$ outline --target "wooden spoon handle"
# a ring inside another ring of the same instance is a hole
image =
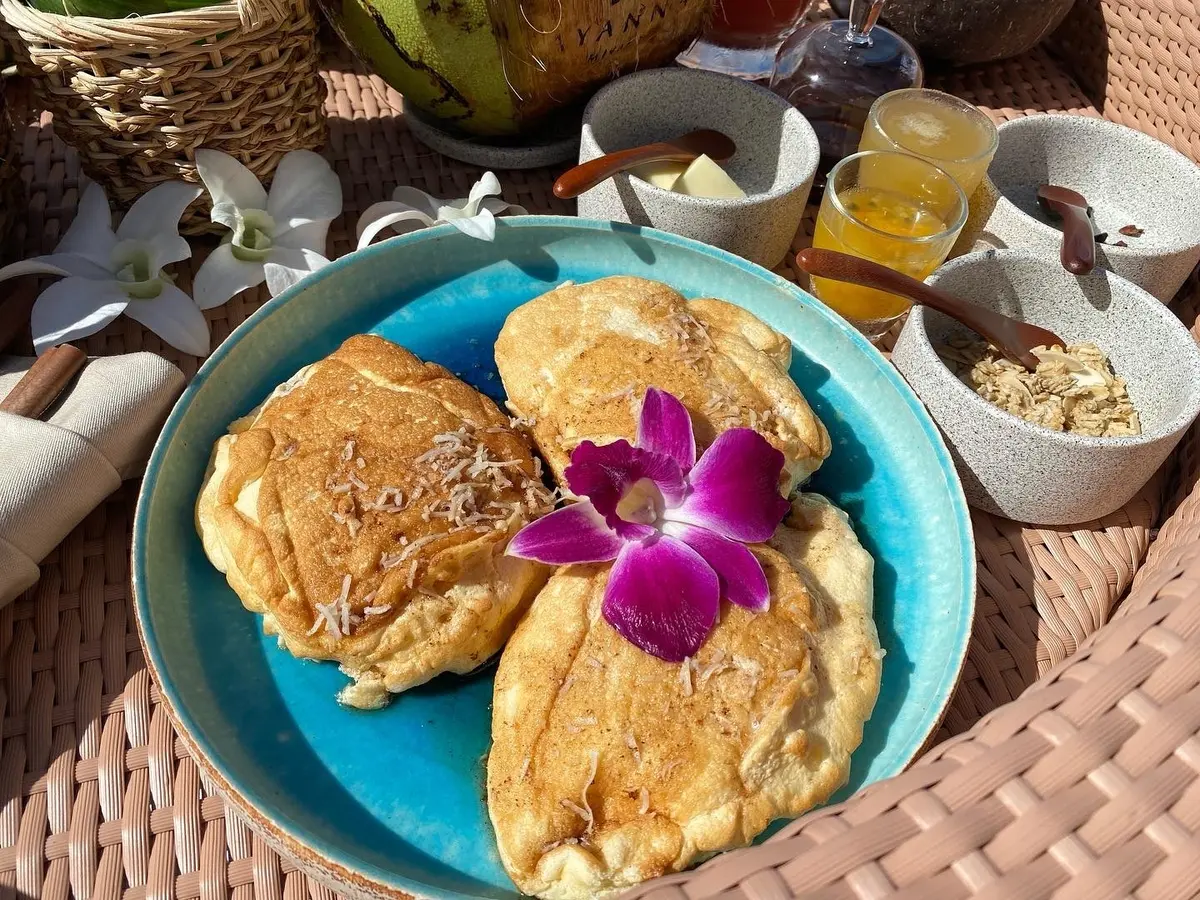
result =
[[[9,394],[0,401],[0,411],[30,418],[39,418],[54,401],[87,360],[85,352],[70,344],[64,344],[53,347],[37,359],[17,383]]]
[[[1075,275],[1085,275],[1093,270],[1096,260],[1095,240],[1091,221],[1086,210],[1073,205],[1059,204],[1057,208],[1060,213],[1063,235],[1060,253],[1060,260],[1065,269]]]
[[[921,281],[877,263],[840,252],[808,247],[797,255],[797,262],[801,269],[813,276],[848,282],[898,295],[934,309],[961,320],[959,313],[961,305],[956,299]]]
[[[796,255],[797,265],[810,275],[848,282],[903,296],[915,303],[929,307],[962,323],[1029,368],[1034,370],[1039,362],[1029,349],[1038,344],[1062,343],[1052,333],[967,302],[923,282],[874,262],[835,251],[813,248],[808,248]],[[1032,344],[1023,339],[1022,332],[1029,336],[1036,336]]]
[[[667,143],[654,143],[611,153],[577,165],[560,176],[553,186],[554,195],[562,200],[576,197],[622,171],[640,164],[658,161],[670,161],[689,162],[697,158],[698,154]]]

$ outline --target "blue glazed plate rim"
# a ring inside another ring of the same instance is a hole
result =
[[[221,792],[274,848],[302,861],[319,880],[339,890],[352,885],[359,894],[381,897],[403,895],[441,900],[474,900],[469,895],[433,888],[393,870],[387,870],[352,858],[295,826],[273,809],[273,804],[227,768],[203,736],[203,729],[185,712],[182,697],[170,679],[164,677],[166,662],[150,629],[145,549],[151,499],[164,457],[193,400],[211,374],[240,341],[304,291],[365,255],[394,252],[397,247],[451,235],[457,230],[451,225],[442,225],[398,236],[341,257],[262,306],[244,321],[205,360],[169,414],[148,461],[135,510],[131,564],[135,619],[148,666],[160,690],[161,699],[190,754]],[[764,268],[710,245],[655,229],[563,216],[521,216],[497,219],[497,228],[550,228],[608,232],[630,232],[717,259],[790,294],[828,320],[869,357],[882,375],[895,387],[917,419],[937,455],[946,481],[960,534],[961,578],[968,591],[960,612],[959,653],[948,658],[929,708],[938,710],[923,735],[918,735],[902,753],[907,769],[939,725],[961,678],[975,612],[976,554],[969,512],[957,471],[937,427],[899,372],[855,329],[794,284]]]

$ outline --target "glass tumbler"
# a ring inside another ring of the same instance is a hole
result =
[[[703,35],[686,51],[676,59],[682,65],[716,71],[754,81],[766,81],[772,74],[776,53],[781,42],[793,31],[812,5],[815,0],[715,0],[712,17]]]
[[[813,246],[867,259],[922,281],[946,258],[967,218],[967,199],[961,188],[944,170],[918,157],[893,151],[865,151],[843,158],[829,173],[815,227]],[[812,277],[812,293],[873,341],[882,336],[909,308],[909,300],[887,292],[820,277]]]
[[[921,88],[893,91],[879,98],[871,107],[858,150],[897,150],[927,159],[950,174],[969,198],[982,180],[998,147],[998,131],[991,119],[971,103],[944,92]]]

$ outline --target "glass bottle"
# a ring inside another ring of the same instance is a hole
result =
[[[849,18],[814,22],[798,28],[780,47],[770,85],[773,91],[788,100],[808,118],[816,132],[822,150],[817,183],[841,158],[856,152],[870,107],[879,96],[898,89],[923,86],[924,71],[916,51],[905,39],[877,23],[886,0],[851,0]]]

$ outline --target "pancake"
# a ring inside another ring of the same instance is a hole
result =
[[[264,629],[296,657],[336,660],[352,681],[338,696],[345,704],[369,709],[441,672],[471,672],[500,649],[548,573],[543,566],[503,555],[509,539],[525,524],[549,509],[553,497],[540,481],[540,463],[494,403],[446,371],[379,337],[356,335],[328,357],[301,370],[217,442],[195,513],[206,554],[250,611],[262,614]]]
[[[791,355],[790,341],[738,306],[714,298],[689,301],[665,284],[632,277],[610,277],[586,284],[562,286],[519,307],[508,316],[495,345],[496,359],[513,414],[526,423],[539,449],[561,484],[571,450],[585,439],[600,444],[635,437],[641,399],[649,385],[676,395],[690,412],[699,449],[707,447],[722,430],[750,426],[764,435],[785,457],[784,492],[788,492],[817,469],[830,452],[829,435],[787,373]]]
[[[622,639],[600,614],[609,565],[562,567],[549,579],[503,652],[495,681],[491,751],[488,762],[488,805],[502,861],[520,891],[554,900],[578,900],[621,890],[645,880],[683,869],[704,856],[748,843],[776,817],[796,816],[828,798],[848,777],[850,755],[858,745],[879,690],[882,657],[872,616],[872,558],[860,547],[846,516],[822,497],[802,494],[770,543],[752,548],[767,574],[772,600],[768,611],[756,614],[724,602],[719,622],[695,657],[681,665],[661,661]]]

